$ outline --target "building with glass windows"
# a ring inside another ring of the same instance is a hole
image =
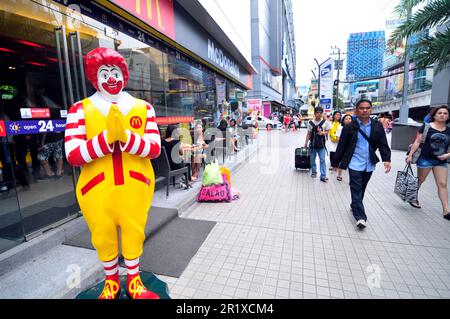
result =
[[[403,55],[404,51],[404,46],[393,52],[386,52],[384,56],[383,65],[383,76],[379,81],[379,91],[378,100],[379,104],[374,111],[379,112],[391,113],[397,116],[400,108],[400,102],[403,98],[404,76],[404,69],[405,63]],[[417,120],[422,121],[428,111],[431,101],[431,97],[434,74],[434,68],[418,69],[413,59],[411,58],[409,62],[408,91],[408,99],[409,117]],[[410,57],[412,57],[412,46],[417,43],[420,37],[427,35],[427,31],[419,34],[415,34],[409,38],[410,50]]]
[[[368,32],[354,33],[350,34],[349,39],[347,42],[347,59],[346,72],[347,80],[357,80],[380,76],[383,69],[383,57],[385,49],[385,31],[376,31],[374,32]]]
[[[296,74],[296,49],[294,29],[292,4],[291,0],[275,1],[255,0],[251,0],[251,11],[252,63],[258,71],[258,75],[254,79],[254,86],[252,90],[248,92],[248,98],[254,100],[257,104],[259,103],[263,115],[269,117],[271,113],[287,110],[291,108],[295,108],[296,90],[295,84]]]
[[[74,187],[79,171],[69,166],[66,161],[57,159],[58,148],[52,154],[42,154],[41,149],[46,143],[62,144],[68,108],[75,102],[91,95],[94,91],[84,74],[84,59],[86,53],[97,47],[110,47],[121,53],[127,61],[130,69],[130,80],[126,89],[133,96],[149,101],[155,107],[157,122],[166,124],[202,120],[210,126],[227,112],[222,106],[222,101],[234,99],[244,105],[246,91],[252,88],[255,70],[248,59],[219,26],[201,3],[197,1],[167,0],[59,1],[4,0],[0,2],[0,237],[0,253],[80,215],[75,196]],[[48,172],[56,175],[48,177]]]

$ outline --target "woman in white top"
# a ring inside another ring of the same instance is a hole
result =
[[[333,168],[336,166],[334,164],[334,155],[336,151],[339,138],[336,134],[338,130],[341,126],[340,120],[342,115],[340,111],[336,111],[333,113],[331,127],[327,141],[327,148],[329,152],[330,160],[330,170],[337,170]]]

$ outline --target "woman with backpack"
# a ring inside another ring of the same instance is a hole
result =
[[[330,122],[322,119],[323,109],[322,107],[316,107],[314,111],[314,119],[308,122],[308,130],[304,146],[307,147],[309,142],[311,153],[311,177],[313,178],[317,177],[316,154],[319,158],[320,162],[320,180],[327,183],[328,179],[326,176],[326,164],[325,160],[326,150],[326,137],[331,127]]]
[[[328,147],[330,159],[330,168],[328,169],[333,170],[334,166],[335,168],[334,161],[334,155],[338,144],[339,138],[336,134],[341,125],[340,123],[341,117],[342,115],[340,111],[335,111],[332,116],[332,121],[331,128],[329,132]]]
[[[416,139],[406,160],[407,165],[412,162],[413,155],[420,147],[420,155],[417,160],[417,174],[419,182],[419,189],[430,172],[433,171],[438,190],[438,195],[442,205],[444,219],[450,220],[450,210],[448,204],[448,190],[447,186],[448,172],[448,166],[447,161],[450,157],[450,128],[446,125],[450,122],[449,117],[449,110],[447,106],[443,105],[433,109],[430,113],[430,124],[424,124],[419,130]],[[416,208],[421,208],[418,200],[409,204]],[[425,134],[425,139],[421,145],[422,134]]]

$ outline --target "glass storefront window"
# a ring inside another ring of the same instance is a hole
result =
[[[0,155],[2,164],[2,193],[0,212],[7,213],[9,217],[3,216],[0,225],[0,241],[31,236],[49,226],[77,215],[79,209],[75,198],[73,182],[73,170],[64,160],[63,140],[64,132],[56,127],[65,123],[65,112],[69,104],[62,94],[54,29],[60,22],[69,25],[67,17],[49,7],[50,3],[42,0],[42,5],[29,1],[1,1],[0,9],[0,111],[8,136],[2,138],[2,151]]]
[[[0,136],[0,250],[56,224],[77,216],[79,210],[74,189],[79,171],[66,163],[63,144],[64,131],[56,128],[58,124],[65,123],[68,109],[73,102],[83,99],[94,93],[94,89],[87,80],[83,80],[83,63],[86,53],[97,47],[113,48],[124,56],[129,65],[130,79],[126,89],[132,96],[151,102],[158,117],[171,116],[191,116],[206,123],[206,127],[213,126],[218,103],[217,82],[218,76],[212,71],[176,52],[156,43],[150,46],[103,23],[108,20],[103,17],[99,21],[52,1],[5,0],[0,2],[0,119],[8,130],[8,136]],[[233,109],[241,101],[235,98],[243,89],[224,79],[218,79],[222,83],[220,96],[230,101],[234,95]]]
[[[214,74],[205,70],[201,70],[174,56],[168,55],[168,71],[167,86],[168,84],[167,104],[168,116],[175,115],[192,116],[196,119],[203,119],[207,122],[212,121],[212,114],[215,101]]]
[[[0,219],[0,253],[1,253],[17,245],[25,240],[25,236],[24,234],[22,220],[17,199],[17,195],[16,191],[11,183],[14,174],[9,140],[5,137],[0,137]]]

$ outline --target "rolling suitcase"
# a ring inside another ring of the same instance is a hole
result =
[[[295,168],[298,169],[309,169],[311,168],[310,163],[310,151],[308,147],[303,147],[299,148],[295,148]]]

